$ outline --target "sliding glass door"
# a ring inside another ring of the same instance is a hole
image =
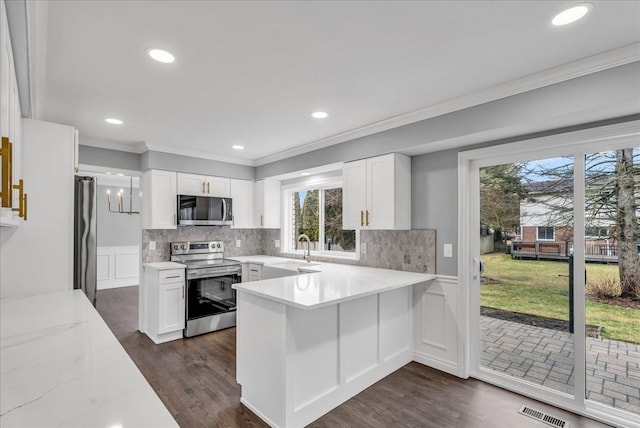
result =
[[[573,411],[619,424],[633,426],[640,418],[640,125],[634,122],[460,153],[461,257],[459,270],[466,292],[469,315],[466,325],[468,341],[468,373],[472,376]]]

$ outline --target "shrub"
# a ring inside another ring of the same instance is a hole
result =
[[[597,275],[593,278],[588,278],[586,285],[586,293],[601,298],[611,298],[620,296],[622,291],[619,278],[615,276],[605,275]]]

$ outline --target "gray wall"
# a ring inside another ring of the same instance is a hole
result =
[[[100,166],[109,168],[122,169],[137,171],[141,171],[141,156],[140,154],[89,146],[79,145],[79,163],[87,165]]]
[[[111,189],[111,203],[113,211],[118,209],[117,200],[117,193],[121,187],[98,185],[97,190],[97,246],[140,246],[141,222],[140,215],[129,215],[117,213],[109,213],[107,207],[107,189]],[[133,211],[140,211],[140,204],[139,189],[133,188]],[[128,200],[129,202],[128,188],[125,188],[125,195],[123,198],[124,206],[124,211],[129,209]]]
[[[458,217],[457,194],[457,150],[447,151],[412,157],[412,229],[436,229],[437,233],[436,260],[436,272],[441,275],[457,275],[457,221]],[[443,258],[443,243],[451,243],[454,247],[454,258]]]
[[[146,151],[142,156],[141,169],[144,171],[150,169],[156,169],[198,174],[224,177],[240,179],[254,179],[255,175],[255,168],[251,166],[240,165],[231,163],[166,153],[154,151]]]
[[[332,163],[364,158],[391,152],[423,153],[451,149],[481,142],[623,116],[640,112],[640,61],[494,101],[389,130],[257,167],[256,178],[263,178]]]

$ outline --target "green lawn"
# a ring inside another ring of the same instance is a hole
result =
[[[481,256],[486,268],[483,276],[497,280],[498,284],[482,285],[481,290],[481,305],[494,308],[564,320],[568,320],[568,278],[558,276],[568,274],[568,263],[564,262],[529,260],[515,260],[506,254],[494,253]],[[587,324],[602,326],[602,337],[640,344],[640,310],[587,301],[586,306],[586,316]],[[600,274],[617,275],[617,265],[587,264],[587,277]]]

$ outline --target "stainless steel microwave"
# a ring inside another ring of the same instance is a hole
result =
[[[227,225],[231,225],[233,219],[232,202],[232,198],[183,195],[178,195],[177,210],[178,226],[197,225],[214,225],[218,226]]]

